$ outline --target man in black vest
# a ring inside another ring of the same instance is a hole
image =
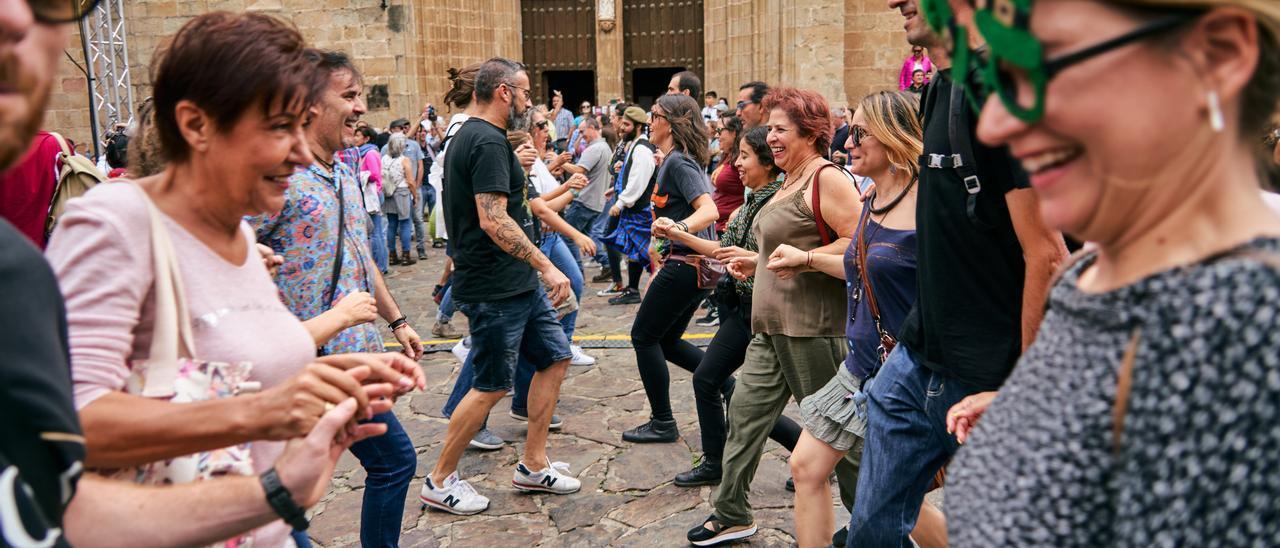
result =
[[[606,235],[606,243],[609,247],[611,265],[615,273],[614,287],[619,289],[609,301],[610,304],[635,304],[640,302],[639,282],[644,269],[644,262],[637,260],[635,249],[643,239],[645,248],[649,239],[648,224],[634,222],[644,217],[654,185],[657,169],[654,153],[656,147],[649,142],[645,133],[647,126],[647,115],[641,107],[631,106],[625,110],[618,126],[627,145],[620,164],[617,164],[617,177],[614,187],[618,197],[609,211],[610,220]],[[628,259],[628,282],[626,288],[621,288],[620,262],[625,254]],[[613,242],[625,243],[631,241],[631,246],[618,245]],[[628,247],[633,253],[626,253]]]

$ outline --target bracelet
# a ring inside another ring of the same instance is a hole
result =
[[[401,317],[389,323],[390,330],[394,331],[408,324],[406,316],[401,316]]]
[[[680,228],[684,232],[688,233],[690,232],[687,224],[683,222],[678,222],[674,224],[676,225],[675,226]]]
[[[806,254],[806,261],[805,266],[808,268],[812,268],[812,251],[807,251]]]
[[[309,526],[309,522],[305,516],[305,510],[295,503],[291,494],[281,481],[274,467],[260,475],[260,482],[264,490],[267,501],[272,510],[296,531],[305,531]]]

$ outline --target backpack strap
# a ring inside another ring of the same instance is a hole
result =
[[[967,194],[966,212],[971,224],[982,229],[993,228],[978,218],[976,210],[978,196],[982,189],[982,183],[977,171],[972,138],[970,134],[970,119],[963,86],[953,80],[950,90],[949,107],[948,134],[951,154],[923,154],[919,159],[921,169],[954,169],[961,178]],[[930,99],[935,91],[932,84],[926,93]]]

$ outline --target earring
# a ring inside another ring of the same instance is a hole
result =
[[[1210,90],[1207,94],[1207,100],[1209,111],[1209,120],[1211,128],[1218,133],[1224,132],[1225,126],[1225,121],[1220,102],[1220,98],[1216,90]]]
[[[897,167],[891,164],[889,168],[889,171],[890,175],[895,175],[897,171]]]

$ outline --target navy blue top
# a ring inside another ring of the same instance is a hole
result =
[[[915,302],[917,292],[916,269],[916,231],[884,228],[869,218],[864,229],[867,234],[867,268],[870,272],[870,284],[874,291],[881,316],[882,327],[895,337]],[[858,234],[856,233],[844,255],[844,265],[850,317],[846,325],[846,332],[849,348],[845,364],[857,378],[864,379],[877,369],[880,363],[879,354],[880,340],[867,299],[862,298],[862,284],[857,265],[857,248]]]

